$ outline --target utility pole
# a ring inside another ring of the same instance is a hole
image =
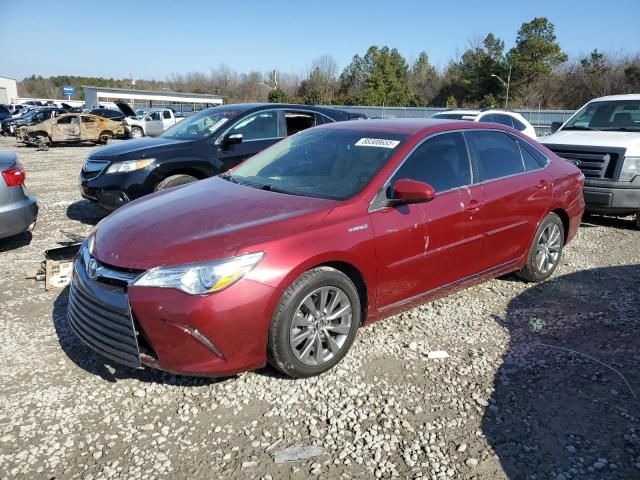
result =
[[[502,78],[495,74],[491,74],[491,77],[493,77],[497,79],[502,85],[506,90],[505,107],[506,110],[508,108],[508,104],[510,87],[510,83],[512,70],[512,66],[509,66],[509,71],[507,81],[505,82]]]

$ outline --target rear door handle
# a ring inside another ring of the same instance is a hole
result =
[[[482,203],[481,203],[476,200],[471,200],[467,206],[465,208],[466,211],[473,213],[477,213],[480,209],[482,207]]]

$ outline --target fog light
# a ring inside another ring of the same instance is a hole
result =
[[[31,223],[28,228],[27,231],[33,231],[34,227],[35,229],[36,223],[35,221]]]

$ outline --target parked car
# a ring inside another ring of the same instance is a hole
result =
[[[516,129],[533,139],[537,138],[534,127],[520,114],[511,110],[491,109],[474,110],[462,109],[460,110],[449,110],[432,115],[430,118],[437,119],[465,120],[479,122],[485,122],[502,124]]]
[[[500,125],[414,120],[336,122],[310,129],[283,140],[221,176],[165,191],[134,202],[105,218],[83,245],[76,259],[67,313],[72,328],[91,348],[118,363],[134,367],[144,365],[188,375],[225,375],[270,364],[293,378],[315,375],[332,368],[345,356],[359,327],[472,283],[514,271],[527,282],[548,279],[560,261],[563,246],[577,233],[584,207],[582,188],[584,177],[578,169],[528,137]]]
[[[115,121],[123,121],[125,117],[123,113],[119,110],[117,110],[106,108],[98,108],[87,111],[87,113],[109,119]]]
[[[349,119],[349,113],[339,110],[300,105],[268,104],[227,105],[203,110],[186,118],[157,138],[146,138],[124,142],[95,150],[87,157],[80,175],[80,183],[82,195],[108,209],[114,209],[132,200],[157,191],[216,175],[234,166],[286,136],[316,125]]]
[[[26,174],[22,166],[18,161],[15,152],[0,152],[0,239],[14,236],[33,229],[37,220],[38,206],[35,197],[30,195],[25,185]]]
[[[573,163],[580,168],[586,177],[584,192],[587,212],[606,215],[621,216],[635,215],[636,226],[640,229],[640,94],[632,94],[602,97],[592,100],[580,109],[562,125],[555,123],[552,127],[553,134],[540,140],[558,155]]]
[[[0,127],[3,135],[15,135],[17,131],[20,127],[37,125],[45,121],[69,112],[65,109],[54,107],[38,107],[28,111],[24,114],[18,117],[11,118],[1,121]]]
[[[97,144],[106,143],[112,138],[124,135],[124,128],[121,122],[116,122],[96,115],[72,113],[59,116],[33,126],[24,126],[19,128],[16,133],[17,141],[36,146],[41,150],[47,150],[52,143],[69,143],[92,142]]]
[[[12,117],[12,113],[10,109],[9,109],[7,105],[0,104],[0,121],[7,119]]]
[[[167,108],[155,109],[151,109],[138,118],[133,110],[125,104],[117,103],[118,106],[124,114],[125,128],[128,136],[135,139],[145,136],[157,137],[169,128],[181,121],[184,117],[177,117],[172,110]]]

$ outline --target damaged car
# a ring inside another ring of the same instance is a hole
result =
[[[124,135],[124,127],[122,122],[118,122],[95,115],[87,114],[69,113],[43,122],[36,125],[20,127],[16,133],[18,141],[24,143],[37,146],[39,150],[47,150],[51,144],[62,143],[72,143],[91,142],[97,144],[105,144],[112,138]]]

